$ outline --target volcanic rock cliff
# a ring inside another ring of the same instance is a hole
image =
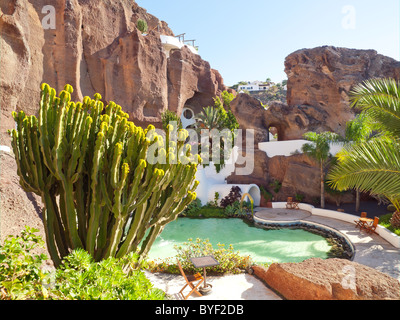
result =
[[[355,110],[350,107],[349,98],[349,93],[354,86],[368,79],[387,77],[400,79],[400,62],[393,59],[379,54],[374,50],[362,50],[324,46],[311,49],[301,49],[287,56],[285,62],[285,71],[288,77],[287,88],[287,103],[272,102],[267,110],[262,106],[258,100],[246,94],[239,94],[231,104],[232,111],[238,119],[241,129],[255,129],[255,169],[252,175],[246,176],[238,176],[234,174],[227,179],[230,184],[256,183],[268,188],[273,179],[282,182],[282,188],[276,200],[284,200],[288,196],[293,196],[298,192],[305,194],[307,202],[319,196],[319,174],[317,166],[305,156],[301,154],[288,157],[278,156],[269,159],[264,152],[258,150],[258,143],[268,141],[268,129],[272,127],[276,129],[279,141],[303,139],[303,134],[309,131],[319,132],[332,131],[343,135],[346,123],[354,118]]]
[[[226,88],[218,71],[211,69],[210,64],[185,47],[170,53],[168,59],[161,42],[160,35],[174,36],[173,32],[166,23],[148,13],[131,0],[96,1],[90,0],[57,0],[51,2],[51,7],[46,0],[0,0],[0,40],[1,50],[0,79],[1,133],[13,126],[11,112],[16,109],[23,110],[28,114],[36,114],[38,107],[40,83],[46,82],[59,91],[68,83],[74,87],[74,99],[81,99],[87,95],[92,96],[97,92],[102,95],[104,102],[113,101],[121,105],[137,125],[160,124],[162,112],[168,108],[180,114],[187,101],[195,107],[199,105],[205,106],[212,103],[212,98]],[[146,20],[149,32],[144,36],[136,27],[138,19]]]
[[[354,118],[355,110],[350,108],[349,93],[354,86],[370,78],[381,78],[386,77],[400,79],[400,62],[388,57],[379,54],[374,50],[362,50],[324,46],[311,49],[301,49],[287,56],[285,62],[285,72],[288,76],[287,89],[287,103],[276,102],[271,104],[267,111],[254,99],[250,99],[245,95],[240,95],[233,105],[234,112],[238,117],[247,112],[242,105],[252,105],[251,109],[256,108],[261,119],[254,120],[250,117],[242,118],[242,127],[254,127],[253,123],[246,125],[246,121],[261,121],[262,125],[254,126],[259,130],[263,131],[272,126],[278,128],[278,140],[287,140],[302,139],[303,134],[308,131],[332,131],[340,134],[344,134],[346,122]]]

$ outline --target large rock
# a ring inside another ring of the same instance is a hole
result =
[[[32,101],[39,101],[39,88],[41,80],[43,76],[43,57],[42,48],[44,44],[44,32],[37,12],[29,1],[10,1],[0,0],[0,105],[1,115],[0,132],[4,133],[8,129],[13,128],[14,121],[11,115],[11,111],[24,109],[27,113],[35,113],[37,109],[37,103],[33,105]],[[1,144],[8,144],[1,139]]]
[[[255,133],[255,145],[250,147],[257,150],[259,142],[265,142],[269,140],[269,130],[274,129],[278,135],[278,141],[303,139],[304,133],[311,131],[318,132],[331,131],[344,135],[346,123],[355,117],[355,110],[350,108],[349,93],[354,86],[367,79],[378,77],[388,77],[400,79],[400,62],[393,59],[379,54],[373,50],[360,50],[325,46],[312,49],[303,49],[290,54],[285,61],[285,71],[288,75],[287,92],[287,103],[273,102],[265,109],[258,100],[246,94],[240,94],[231,103],[231,108],[238,120],[241,129],[253,129]],[[265,154],[255,156],[255,171],[247,177],[238,176],[234,174],[227,179],[231,184],[249,182],[253,181],[270,189],[269,185],[274,179],[282,182],[282,189],[275,198],[281,200],[299,193],[304,193],[308,202],[320,196],[319,170],[317,166],[306,157],[293,156],[268,158]],[[353,196],[349,193],[343,201],[352,201]],[[327,195],[328,202],[335,199]]]
[[[176,111],[180,114],[185,104],[189,103],[200,108],[214,103],[211,99],[226,89],[220,74],[198,55],[192,53],[185,47],[172,53],[167,57],[160,39],[160,35],[174,36],[173,32],[165,22],[161,21],[130,0],[99,1],[89,0],[62,0],[52,1],[51,5],[55,8],[55,28],[43,29],[42,24],[51,13],[41,10],[50,3],[45,0],[0,0],[0,36],[1,52],[0,97],[2,125],[1,133],[13,127],[13,121],[10,115],[12,111],[23,109],[29,114],[35,114],[38,109],[39,87],[42,82],[47,82],[59,92],[67,82],[74,87],[74,99],[81,99],[87,95],[92,96],[97,92],[102,95],[104,102],[113,101],[121,105],[137,125],[146,125],[150,123],[160,126],[162,112],[168,109]],[[146,20],[149,27],[148,35],[141,35],[136,26],[138,19]]]
[[[271,288],[279,293],[288,300],[400,300],[400,284],[396,279],[369,267],[350,261],[342,259],[327,259],[313,258],[300,263],[274,263],[268,269],[258,266],[253,267],[255,275],[265,281]]]
[[[321,111],[326,115],[323,119],[323,124],[319,124],[319,130],[332,131],[340,134],[344,133],[346,122],[354,118],[354,111],[349,108],[349,93],[355,85],[371,78],[391,77],[400,80],[400,62],[388,57],[379,54],[374,50],[362,50],[343,48],[338,48],[330,46],[324,46],[311,49],[301,49],[289,55],[285,61],[285,71],[288,77],[287,88],[287,105],[294,108],[294,113],[302,111],[310,118],[317,118],[313,115],[317,109],[316,116]],[[318,126],[305,124],[306,130],[317,129]]]

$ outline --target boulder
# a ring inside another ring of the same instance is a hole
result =
[[[400,300],[400,285],[399,281],[370,267],[366,266],[344,259],[330,259],[312,258],[299,263],[275,263],[268,267],[268,269],[260,266],[254,266],[253,269],[255,275],[267,283],[267,285],[284,297],[289,300]]]
[[[287,105],[298,110],[304,110],[308,117],[318,119],[318,112],[322,111],[325,116],[318,129],[344,134],[346,122],[354,118],[354,111],[349,106],[349,93],[354,86],[370,78],[390,77],[400,80],[400,62],[388,57],[379,54],[374,50],[361,50],[335,47],[331,46],[323,46],[311,49],[302,49],[292,53],[285,59],[285,71],[288,77],[287,88]],[[312,126],[305,124],[309,131],[314,131]]]

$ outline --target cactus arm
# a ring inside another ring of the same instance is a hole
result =
[[[100,220],[100,200],[96,198],[98,197],[97,190],[99,176],[98,174],[100,167],[100,162],[104,152],[104,145],[105,135],[101,130],[98,134],[96,142],[95,151],[93,159],[93,166],[91,176],[91,195],[92,193],[90,208],[90,216],[88,229],[87,233],[86,248],[89,253],[93,254],[95,249],[95,245],[98,228]]]
[[[159,234],[163,231],[164,227],[165,226],[161,226],[157,225],[151,228],[149,233],[145,240],[144,241],[141,246],[141,249],[139,254],[140,256],[140,260],[138,261],[142,261],[147,255],[152,245],[156,239]]]
[[[50,197],[49,193],[45,192],[42,196],[42,200],[45,205],[44,215],[43,216],[45,226],[45,232],[47,247],[51,257],[51,258],[57,267],[61,264],[61,259],[58,253],[55,241],[54,234],[54,217],[55,215],[54,210],[53,203]]]
[[[122,257],[130,251],[132,251],[132,245],[137,235],[139,230],[139,226],[142,224],[143,218],[144,218],[147,206],[147,202],[146,202],[137,208],[133,217],[133,220],[129,228],[126,239],[125,240],[121,246],[117,254],[117,258],[121,258]]]

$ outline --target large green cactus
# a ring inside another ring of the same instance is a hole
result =
[[[82,102],[71,102],[72,87],[67,84],[58,97],[54,89],[44,83],[41,88],[41,95],[39,119],[33,116],[27,116],[22,112],[13,114],[18,127],[11,132],[13,149],[16,159],[21,186],[28,192],[33,192],[41,196],[45,208],[43,218],[48,249],[54,262],[57,266],[63,257],[75,248],[84,248],[98,261],[110,256],[119,257],[140,247],[140,255],[144,258],[158,234],[162,231],[165,225],[174,219],[197,196],[194,192],[198,184],[194,179],[200,157],[190,154],[190,148],[185,148],[184,141],[188,133],[183,130],[178,131],[178,138],[173,142],[168,134],[174,130],[170,125],[165,139],[156,133],[153,126],[143,129],[128,121],[128,115],[122,111],[120,106],[111,101],[106,107],[101,101],[101,97],[98,93],[92,99],[86,96]],[[154,155],[165,161],[148,162],[149,150],[155,150]]]

